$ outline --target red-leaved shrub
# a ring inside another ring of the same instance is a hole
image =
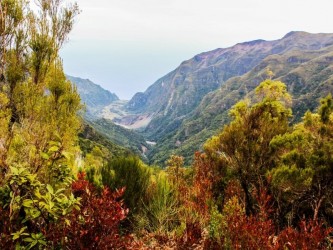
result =
[[[299,230],[289,227],[286,228],[278,235],[277,240],[276,249],[283,249],[296,250],[300,249],[305,250],[312,250],[329,249],[328,236],[333,230],[333,228],[327,228],[321,223],[316,222],[312,220],[308,221],[302,220],[299,226]]]
[[[80,210],[74,211],[67,219],[69,220],[70,224],[63,227],[58,227],[51,231],[46,233],[48,240],[55,241],[53,245],[57,244],[57,240],[62,239],[61,246],[71,249],[128,249],[133,239],[127,235],[122,235],[119,228],[121,220],[124,220],[129,210],[125,209],[123,203],[120,199],[125,191],[125,187],[112,193],[108,188],[105,188],[99,193],[93,185],[84,179],[85,175],[84,173],[79,173],[77,181],[73,182],[72,186],[72,190],[75,196],[81,198],[80,203],[81,203]]]

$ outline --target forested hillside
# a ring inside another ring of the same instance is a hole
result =
[[[150,147],[145,140],[143,136],[136,132],[122,127],[113,123],[112,121],[105,119],[99,119],[90,122],[91,126],[98,131],[102,135],[118,145],[128,149],[140,156],[142,159],[147,160],[145,154]]]
[[[228,113],[230,108],[239,100],[243,98],[252,96],[255,88],[263,79],[270,77],[276,80],[280,80],[286,83],[288,91],[293,95],[292,108],[294,115],[292,122],[300,121],[302,117],[307,110],[314,111],[320,99],[324,97],[329,93],[333,93],[333,80],[332,76],[333,70],[333,47],[332,42],[327,42],[327,37],[333,37],[332,35],[324,35],[325,39],[320,38],[322,35],[315,35],[299,32],[288,34],[280,43],[287,44],[291,47],[282,53],[274,54],[265,57],[261,62],[248,72],[242,76],[234,77],[225,82],[219,89],[206,95],[203,99],[198,107],[184,119],[182,123],[175,129],[171,130],[158,140],[163,140],[163,144],[159,144],[149,155],[152,162],[156,161],[162,163],[166,160],[165,152],[179,154],[191,159],[191,151],[199,149],[198,145],[202,145],[204,141],[218,131],[222,125],[228,122]],[[323,43],[315,42],[317,39]]]
[[[197,55],[191,59],[183,62],[178,68],[158,80],[143,93],[138,93],[129,101],[117,101],[94,112],[95,119],[104,118],[112,121],[116,124],[134,130],[131,134],[133,138],[143,137],[145,140],[153,142],[155,146],[146,151],[145,155],[150,163],[165,166],[166,161],[171,154],[178,154],[185,157],[186,163],[190,163],[192,159],[192,152],[202,149],[203,143],[229,121],[228,111],[236,102],[247,96],[252,96],[254,88],[264,79],[269,78],[285,82],[289,91],[293,94],[292,108],[294,115],[292,122],[300,121],[303,114],[308,110],[314,111],[317,102],[328,93],[332,93],[332,58],[333,34],[314,34],[303,32],[290,32],[281,39],[272,41],[258,40],[236,44],[230,48],[218,49]],[[117,141],[123,141],[123,137],[109,130],[112,138]],[[100,131],[109,129],[99,125],[96,129]],[[137,143],[136,149],[142,151],[140,145],[147,145]]]
[[[290,32],[281,39],[273,41],[258,40],[249,42],[241,43],[229,48],[216,50],[200,54],[189,60],[184,62],[174,71],[157,81],[143,94],[138,94],[128,103],[128,107],[143,113],[153,113],[151,122],[147,125],[143,133],[148,140],[157,142],[156,146],[149,152],[148,157],[152,163],[164,164],[169,154],[179,154],[185,156],[188,162],[191,158],[192,151],[200,149],[204,141],[217,132],[228,120],[228,111],[236,102],[245,97],[253,95],[252,91],[260,82],[269,77],[276,80],[281,80],[287,84],[288,91],[293,94],[292,108],[295,115],[293,121],[299,121],[307,110],[314,110],[319,99],[333,92],[333,81],[332,77],[333,65],[332,57],[333,49],[333,34],[312,34],[304,32]]]

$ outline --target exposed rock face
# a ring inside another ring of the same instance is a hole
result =
[[[128,115],[121,118],[114,118],[113,121],[115,123],[129,129],[138,129],[146,127],[150,122],[151,121],[151,117],[150,116],[146,114],[141,115],[137,115],[133,114],[135,115]]]

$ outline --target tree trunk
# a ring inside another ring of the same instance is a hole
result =
[[[253,207],[251,194],[250,194],[248,185],[246,181],[241,181],[241,185],[245,194],[245,211],[247,216],[248,216],[252,214],[253,214]]]
[[[319,201],[315,203],[314,208],[314,213],[313,220],[316,221],[318,220],[318,216],[319,210],[323,201],[325,197],[326,196],[322,196],[319,200]]]

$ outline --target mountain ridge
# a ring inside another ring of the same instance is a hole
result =
[[[115,101],[118,101],[119,99],[117,95],[103,88],[99,85],[95,83],[88,79],[83,79],[83,78],[66,75],[66,78],[70,81],[76,86],[82,102],[86,107],[86,116],[92,118],[98,115],[99,110]]]
[[[147,126],[143,133],[149,140],[158,142],[149,155],[152,162],[163,164],[169,154],[175,153],[191,157],[188,153],[199,149],[203,142],[212,135],[228,121],[227,111],[230,107],[247,94],[261,81],[268,77],[265,73],[270,66],[276,75],[275,79],[280,79],[286,82],[292,93],[297,93],[295,86],[300,83],[291,83],[293,74],[289,71],[289,67],[296,68],[310,60],[315,65],[324,63],[312,61],[318,54],[320,58],[320,50],[327,49],[329,54],[333,43],[333,34],[325,33],[313,34],[305,32],[290,32],[282,38],[274,41],[258,40],[236,44],[232,47],[203,52],[184,62],[175,70],[160,79],[147,89],[148,99],[153,85],[161,86],[162,81],[166,85],[165,79],[180,72],[190,72],[189,74],[196,77],[200,77],[207,81],[202,81],[202,85],[208,84],[217,79],[219,83],[209,91],[204,92],[201,96],[190,96],[198,101],[188,110],[182,102],[178,103],[179,108],[183,109],[184,113],[177,113],[177,104],[173,104],[175,94],[170,95],[168,91],[164,91],[165,95],[169,94],[169,102],[161,105],[156,102],[151,106],[161,106],[160,110],[155,110],[152,120]],[[229,80],[230,82],[222,94],[231,97],[223,103],[219,103],[220,107],[224,108],[225,112],[216,112],[213,104],[208,105],[213,97],[221,100],[222,97],[214,93],[219,91]],[[314,102],[304,102],[302,98],[299,98],[297,107],[303,109],[295,112],[300,114],[308,107],[312,108],[318,104]],[[206,118],[191,122],[194,112],[199,112],[201,116]],[[196,111],[198,107],[206,102],[205,112]],[[191,69],[186,67],[191,61],[196,65]],[[155,92],[155,99],[163,100],[159,93]],[[208,76],[214,68],[216,78]],[[250,85],[239,83],[248,82],[247,77],[252,81]],[[175,84],[170,83],[170,89],[175,89]],[[283,64],[288,65],[284,70],[280,70]],[[188,143],[189,138],[193,138],[193,142]],[[282,60],[284,54],[289,57]],[[238,88],[241,94],[235,94]],[[303,58],[298,54],[305,54]],[[297,120],[301,118],[296,115]],[[203,126],[197,124],[207,124]],[[200,128],[195,131],[195,127]],[[212,126],[209,124],[217,124]]]
[[[136,93],[130,101],[120,103],[114,102],[104,108],[101,117],[110,118],[117,124],[129,128],[136,129],[148,141],[157,142],[147,154],[151,162],[163,165],[170,154],[180,154],[190,159],[194,151],[200,149],[203,142],[215,133],[229,120],[228,111],[238,100],[250,95],[253,89],[262,81],[268,78],[267,72],[269,68],[275,74],[272,78],[286,83],[289,91],[294,95],[294,107],[295,121],[299,120],[301,115],[308,109],[313,110],[317,105],[317,100],[328,92],[332,93],[333,57],[333,34],[327,33],[314,34],[293,30],[280,39],[269,41],[261,39],[239,43],[227,48],[220,48],[198,54],[191,58],[182,62],[178,67],[156,81],[143,92]]]

